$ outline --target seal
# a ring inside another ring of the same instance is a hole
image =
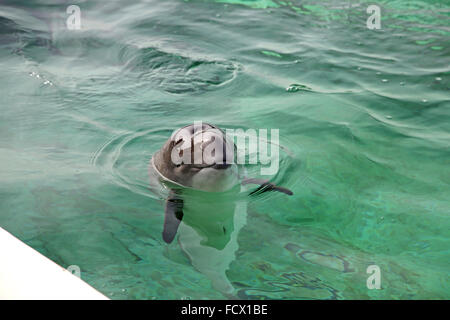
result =
[[[247,202],[237,194],[248,190],[247,184],[255,184],[259,187],[248,195],[271,191],[277,191],[290,195],[294,194],[288,189],[277,186],[266,180],[245,177],[245,170],[236,164],[237,145],[219,128],[207,123],[184,126],[175,131],[158,152],[153,155],[150,166],[151,181],[156,179],[168,189],[168,196],[165,202],[164,221],[162,237],[165,242],[171,244],[178,232],[178,239],[180,246],[190,259],[193,266],[211,280],[214,287],[228,297],[233,297],[234,290],[225,273],[234,259],[238,246],[237,238],[240,230],[246,223],[247,211]]]
[[[152,157],[151,164],[161,179],[181,188],[192,188],[204,191],[213,192],[229,190],[240,182],[244,185],[257,184],[261,186],[251,194],[270,191],[278,191],[292,196],[292,191],[275,185],[266,180],[250,178],[241,179],[235,159],[236,149],[234,142],[230,141],[221,129],[208,123],[201,123],[201,125],[188,125],[174,132],[161,149]],[[172,191],[166,203],[163,239],[168,243],[172,242],[183,216],[183,199],[179,196],[181,192]]]

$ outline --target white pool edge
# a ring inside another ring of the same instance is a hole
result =
[[[0,227],[0,300],[107,300],[108,298],[79,278],[24,243]]]

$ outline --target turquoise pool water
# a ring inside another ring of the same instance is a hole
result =
[[[195,268],[176,240],[169,246],[162,241],[164,198],[149,189],[148,162],[175,129],[199,119],[226,128],[280,129],[280,169],[273,180],[295,192],[293,197],[273,192],[247,198],[247,219],[237,236],[238,249],[225,274],[240,299],[449,299],[450,161],[450,84],[450,4],[446,1],[279,1],[275,0],[207,1],[200,0],[134,1],[32,1],[2,0],[0,10],[0,226],[62,266],[79,265],[83,279],[112,299],[224,299],[228,297],[212,286],[210,277]],[[68,4],[78,4],[81,10],[81,30],[68,30],[66,24]],[[377,264],[381,272],[381,290],[368,290],[366,268]],[[367,29],[368,5],[377,4],[381,9],[381,29]]]

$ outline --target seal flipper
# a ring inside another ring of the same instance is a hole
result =
[[[268,191],[276,191],[284,193],[288,195],[293,195],[292,191],[286,188],[277,186],[269,181],[267,180],[251,178],[247,178],[249,179],[244,179],[242,182],[243,185],[250,184],[259,184],[260,186],[254,191],[249,194],[252,195],[258,193],[262,193]]]
[[[173,241],[177,232],[180,223],[183,217],[183,200],[173,191],[171,191],[169,196],[166,202],[164,224],[164,229],[162,235],[164,241],[169,244]]]

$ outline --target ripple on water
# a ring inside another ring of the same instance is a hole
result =
[[[307,86],[300,84],[291,84],[290,86],[286,88],[286,91],[289,92],[308,91],[312,91],[312,89]]]
[[[336,255],[319,252],[308,250],[303,250],[298,246],[291,243],[287,243],[284,248],[294,253],[300,258],[310,263],[318,265],[335,270],[346,273],[355,271],[351,263],[344,258]]]
[[[138,48],[126,47],[122,55],[127,70],[131,73],[135,73],[139,80],[158,86],[162,90],[173,94],[194,93],[203,92],[216,89],[232,81],[236,76],[239,69],[239,65],[233,62],[203,58],[195,58],[174,53],[166,52],[156,48]]]
[[[161,128],[159,129],[143,129],[132,132],[122,132],[105,142],[92,157],[92,164],[100,169],[109,180],[114,184],[125,188],[134,193],[157,199],[161,199],[166,197],[167,190],[162,186],[155,186],[155,184],[150,182],[150,178],[148,172],[150,161],[154,153],[156,153],[172,133],[174,128]],[[242,172],[247,177],[272,180],[275,184],[291,189],[303,179],[292,175],[293,166],[298,166],[300,162],[295,159],[293,155],[286,146],[266,141],[272,145],[268,148],[278,148],[278,170],[273,175],[269,176],[261,174],[261,168],[270,166],[269,165],[257,164],[245,164],[242,168]],[[266,201],[277,194],[273,192],[267,192],[265,193],[256,193],[255,196],[251,197],[252,201]],[[257,190],[259,185],[249,185],[249,189],[241,196],[247,196],[247,194]],[[277,161],[274,157],[273,161]]]
[[[104,143],[96,152],[93,156],[92,160],[92,164],[100,169],[109,180],[114,184],[125,188],[134,193],[156,199],[158,196],[149,190],[148,173],[148,166],[149,160],[166,138],[165,137],[171,134],[171,129],[164,129],[156,130],[151,129],[120,133]]]

